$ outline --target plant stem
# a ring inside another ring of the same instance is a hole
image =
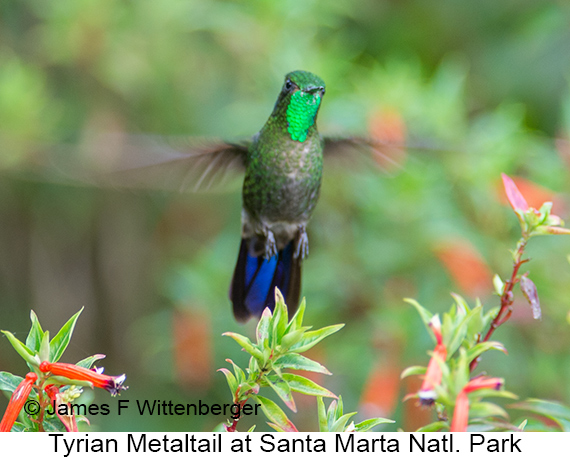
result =
[[[513,254],[513,269],[510,279],[505,282],[500,300],[500,308],[496,316],[492,321],[488,330],[484,338],[478,340],[485,342],[489,340],[496,329],[507,321],[510,317],[512,313],[512,306],[514,301],[513,290],[514,286],[519,282],[518,272],[522,264],[528,261],[530,259],[522,259],[523,254],[527,244],[529,237],[526,233],[523,233],[523,237],[517,242],[517,248]],[[470,366],[471,373],[478,365],[480,358],[479,356],[471,361]]]
[[[241,412],[243,406],[247,401],[250,397],[253,392],[252,390],[249,390],[243,394],[245,397],[245,399],[241,401],[237,401],[238,396],[242,396],[243,395],[238,395],[239,391],[239,386],[236,392],[236,399],[234,400],[234,404],[238,404]],[[236,432],[236,428],[241,415],[240,417],[233,419],[231,426],[226,426],[226,432]],[[262,368],[260,372],[256,375],[255,379],[252,384],[255,385],[259,383],[263,375],[265,368]]]
[[[234,419],[233,420],[232,424],[228,427],[226,427],[226,432],[236,432],[236,428],[239,420],[240,419],[239,417]],[[247,397],[246,399],[236,404],[239,404],[240,411],[245,403],[247,402]]]

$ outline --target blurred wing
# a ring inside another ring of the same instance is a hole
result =
[[[408,151],[422,151],[422,156],[433,157],[440,152],[453,153],[457,151],[434,140],[426,138],[414,138],[397,140],[393,139],[389,140],[371,136],[367,137],[351,136],[353,137],[323,137],[324,145],[324,155],[329,163],[333,162],[343,167],[366,166],[375,165],[385,172],[395,172],[404,168],[404,161],[417,159],[416,155],[408,155]]]
[[[336,162],[344,167],[375,164],[382,169],[386,171],[393,171],[401,168],[406,155],[406,149],[404,145],[386,141],[379,140],[371,137],[324,137],[324,156],[328,162]]]
[[[60,159],[54,164],[61,173],[70,179],[104,187],[119,187],[193,192],[222,190],[235,182],[244,172],[249,141],[237,143],[217,142],[197,139],[177,138],[160,138],[144,135],[117,135],[97,136],[75,152],[74,161],[65,162]]]

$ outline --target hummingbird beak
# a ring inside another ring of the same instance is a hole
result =
[[[311,94],[316,94],[318,93],[321,97],[324,95],[325,91],[325,87],[321,86],[310,86],[304,91]]]
[[[324,87],[320,86],[311,86],[302,91],[306,94],[312,96],[312,103],[310,104],[319,104],[324,94]]]

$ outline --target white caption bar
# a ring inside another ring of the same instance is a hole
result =
[[[448,455],[460,456],[471,455],[509,455],[558,457],[570,455],[570,434],[559,433],[347,433],[111,433],[4,433],[0,434],[0,447],[3,455],[34,455],[66,457],[101,454],[122,456],[136,454],[157,456],[179,454],[218,455],[242,455],[246,454],[261,455],[272,453],[282,454],[305,453],[324,455],[341,454],[385,454],[402,456],[427,454],[431,456]]]

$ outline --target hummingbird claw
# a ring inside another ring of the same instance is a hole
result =
[[[264,256],[267,260],[271,258],[277,254],[277,246],[273,232],[269,230],[268,229],[266,234],[265,251]]]
[[[295,254],[294,253],[295,258],[301,258],[301,261],[308,256],[309,252],[309,246],[308,237],[304,227],[300,226],[297,240],[297,244]]]

